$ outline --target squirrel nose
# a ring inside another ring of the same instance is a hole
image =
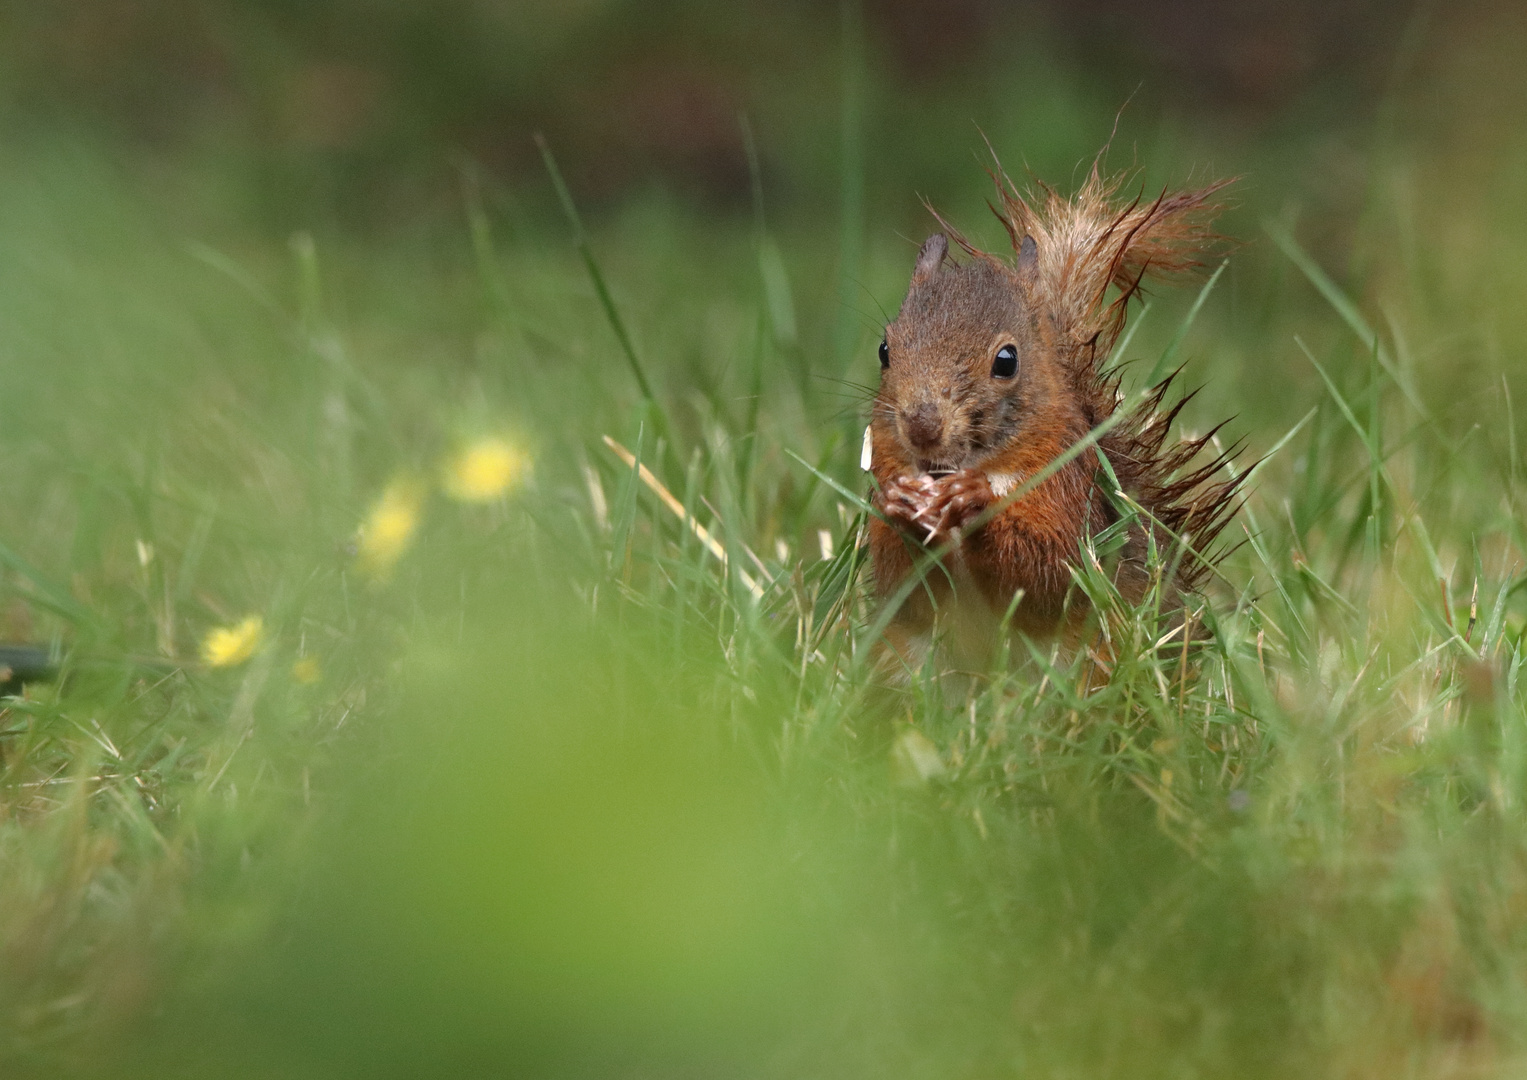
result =
[[[919,449],[931,448],[940,442],[943,432],[943,424],[936,407],[930,403],[923,403],[903,413],[903,424],[908,440]]]

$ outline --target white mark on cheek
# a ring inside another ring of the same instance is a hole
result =
[[[860,464],[861,470],[867,472],[871,471],[873,451],[871,433],[871,427],[867,426],[865,430],[861,453]]]

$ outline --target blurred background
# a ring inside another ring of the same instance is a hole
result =
[[[172,230],[257,261],[249,246],[305,230],[320,238],[415,243],[450,258],[470,201],[480,200],[503,238],[542,249],[567,237],[533,137],[542,132],[595,230],[611,229],[617,293],[641,309],[656,304],[651,269],[680,261],[752,272],[753,255],[724,241],[761,223],[782,239],[787,338],[799,334],[800,363],[816,377],[845,378],[899,294],[898,270],[930,226],[921,197],[994,246],[998,233],[985,210],[987,139],[1010,171],[1067,187],[1106,142],[1108,165],[1147,187],[1240,175],[1224,230],[1250,247],[1231,267],[1229,294],[1246,299],[1242,333],[1266,337],[1286,263],[1262,256],[1264,221],[1281,221],[1350,292],[1369,297],[1390,282],[1419,289],[1422,309],[1483,315],[1485,291],[1524,283],[1510,243],[1481,246],[1482,234],[1527,238],[1518,190],[1527,179],[1527,81],[1515,59],[1527,30],[1523,7],[1505,0],[1400,4],[1366,0],[1213,4],[1174,0],[1145,7],[1103,0],[1075,2],[747,0],[742,3],[490,0],[244,0],[17,0],[0,7],[0,121],[15,159],[89,148]],[[1271,389],[1244,369],[1218,384],[1239,395]],[[686,221],[708,232],[702,252],[669,243]],[[1516,309],[1488,313],[1515,334]],[[650,256],[628,264],[626,239]]]
[[[1507,1],[1017,0],[0,0],[0,631],[98,666],[0,711],[0,1073],[114,1072],[118,1051],[146,1031],[143,1076],[501,1075],[505,1060],[545,1076],[989,1076],[1001,1060],[1021,1076],[1399,1075],[1410,1036],[1463,1069],[1520,1050],[1527,963],[1497,945],[1523,940],[1527,868],[1501,791],[1527,790],[1527,746],[1412,741],[1508,684],[1483,662],[1449,675],[1472,585],[1495,648],[1517,648],[1527,617],[1516,489],[1527,359],[1527,5]],[[1145,716],[1161,674],[1094,699],[1088,727],[1063,679],[1002,683],[964,712],[934,696],[871,700],[848,644],[871,617],[851,582],[855,465],[880,332],[899,302],[932,205],[995,251],[987,141],[1010,173],[1071,190],[1098,153],[1144,191],[1239,176],[1221,225],[1234,256],[1199,310],[1194,287],[1153,292],[1127,358],[1173,355],[1204,388],[1181,418],[1199,432],[1230,415],[1253,460],[1306,423],[1260,475],[1250,513],[1266,545],[1227,564],[1226,610],[1244,589],[1218,678],[1178,682],[1182,716]],[[606,434],[643,449],[669,487],[775,584],[756,606],[601,444]],[[487,435],[513,450],[514,478],[469,506],[438,490],[443,463]],[[634,348],[625,358],[535,137],[554,152]],[[403,521],[387,565],[369,578],[356,546],[383,512]],[[878,708],[924,740],[907,784]],[[237,662],[199,660],[198,641],[253,625]]]
[[[1277,172],[1255,172],[1247,197],[1269,205],[1294,200],[1350,224],[1358,215],[1376,144],[1427,146],[1450,157],[1456,186],[1469,188],[1514,139],[1523,83],[1514,63],[1527,15],[1506,0],[1403,4],[1366,0],[1215,4],[1178,0],[1145,6],[1102,0],[1072,2],[751,0],[720,6],[695,2],[448,0],[243,0],[59,0],[46,4],[7,2],[0,17],[0,94],[12,133],[83,131],[114,140],[146,168],[191,153],[216,161],[246,183],[250,208],[276,227],[395,227],[456,198],[459,164],[468,160],[515,189],[545,186],[531,134],[544,131],[580,198],[600,206],[657,190],[717,213],[747,213],[752,203],[743,117],[752,128],[771,211],[808,221],[832,216],[838,205],[845,123],[859,130],[869,220],[882,229],[908,221],[911,192],[969,202],[980,129],[1013,165],[1060,182],[1105,141],[1122,111],[1111,162],[1162,169],[1190,162],[1226,174],[1277,161]]]

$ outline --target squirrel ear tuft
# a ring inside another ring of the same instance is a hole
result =
[[[941,233],[935,233],[926,240],[919,251],[912,280],[915,283],[929,279],[938,272],[947,253],[948,245],[946,237]]]
[[[1037,246],[1032,236],[1026,234],[1022,238],[1019,248],[1017,265],[1021,276],[1025,278],[1032,278],[1037,270]]]

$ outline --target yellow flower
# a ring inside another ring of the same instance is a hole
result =
[[[313,685],[320,681],[322,675],[320,666],[314,657],[303,657],[296,660],[292,667],[292,676],[298,682],[305,685]]]
[[[263,639],[263,619],[257,615],[251,615],[235,626],[215,628],[207,634],[202,643],[201,650],[202,659],[210,667],[226,667],[235,666],[248,660],[255,652]]]
[[[418,527],[424,495],[423,487],[415,480],[403,478],[389,484],[360,527],[357,539],[358,560],[362,568],[376,577],[385,577],[408,548]]]
[[[472,444],[448,463],[444,471],[444,489],[449,496],[460,501],[482,503],[491,502],[523,482],[530,468],[531,460],[528,454],[518,446],[499,438],[486,438]]]

